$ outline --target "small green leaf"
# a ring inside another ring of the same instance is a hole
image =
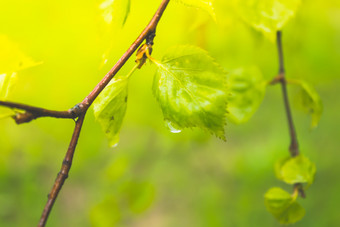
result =
[[[41,64],[41,62],[36,62],[22,52],[16,43],[15,43],[6,37],[8,36],[0,35],[0,100],[3,101],[8,99],[17,81],[17,72],[21,70]],[[8,108],[0,107],[0,119],[7,117],[12,116],[16,113],[12,109]]]
[[[234,0],[235,6],[237,11],[240,15],[244,21],[252,26],[256,29],[262,32],[268,37],[273,40],[276,34],[276,31],[281,30],[290,18],[293,17],[299,6],[302,0]]]
[[[278,187],[273,187],[268,190],[265,195],[266,202],[268,202],[268,204],[272,209],[276,208],[280,209],[289,206],[289,204],[293,202],[293,197],[289,193],[282,189]]]
[[[298,94],[297,99],[300,104],[301,105],[299,105],[302,110],[308,114],[311,114],[311,128],[315,128],[318,124],[322,115],[323,107],[321,99],[314,87],[308,83],[304,81],[297,80],[293,82],[300,86],[300,90]]]
[[[280,159],[276,162],[274,167],[275,171],[275,174],[278,179],[283,181],[283,177],[281,171],[281,170],[283,166],[291,157],[290,156],[285,158]]]
[[[119,26],[124,26],[128,17],[130,10],[131,0],[104,0],[106,1],[102,1],[99,7],[102,12],[102,16],[104,20],[107,24],[111,24],[113,23],[118,25]]]
[[[305,213],[304,209],[300,204],[296,202],[294,197],[292,197],[289,193],[282,189],[277,187],[275,187],[268,190],[265,195],[265,204],[269,212],[282,224],[291,224],[296,222],[300,220],[304,217]]]
[[[302,155],[298,155],[300,156],[293,157],[289,159],[282,165],[280,173],[283,181],[289,184],[304,183],[312,184],[314,180],[314,176],[316,172],[316,168],[314,163],[313,163],[307,158]]]
[[[109,140],[109,146],[116,146],[119,140],[119,134],[127,106],[128,79],[127,77],[116,77],[111,81],[93,103],[93,108],[95,117],[97,121],[101,124],[102,128]]]
[[[21,51],[17,44],[12,41],[5,36],[4,35],[0,35],[0,74],[5,74],[10,75],[14,72],[17,72],[21,70],[41,64],[41,62],[36,62]]]
[[[0,100],[6,100],[9,95],[9,94],[17,80],[17,73],[13,72],[15,73],[8,73],[0,74]]]
[[[213,0],[176,0],[179,2],[187,6],[192,7],[198,8],[204,10],[209,13],[212,18],[216,21],[216,16],[215,11],[213,5]]]
[[[16,73],[3,73],[5,74],[0,74],[0,100],[3,101],[7,99],[9,95],[12,90],[12,88],[16,81]],[[15,113],[12,109],[0,106],[0,119],[9,117],[15,115]]]
[[[228,112],[227,118],[238,124],[247,122],[252,116],[256,111],[260,105],[264,97],[266,88],[266,82],[263,77],[261,71],[256,67],[250,67],[248,68],[244,68],[238,69],[233,71],[228,74],[228,85],[230,92],[228,100],[228,104],[227,108]]]
[[[227,94],[226,79],[226,74],[214,61],[206,52],[199,48],[190,46],[178,46],[169,50],[163,58],[162,64],[154,60],[152,61],[158,66],[158,70],[154,78],[153,87],[153,92],[161,107],[165,120],[171,122],[172,127],[178,129],[189,127],[199,127],[208,131],[214,134],[221,139],[225,139],[224,132],[226,109]]]

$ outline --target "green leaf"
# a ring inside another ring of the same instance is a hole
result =
[[[300,156],[293,157],[289,159],[282,165],[280,173],[281,176],[283,181],[289,184],[304,183],[312,184],[314,180],[314,176],[316,172],[316,168],[314,163],[313,163],[307,158],[302,155],[298,155]]]
[[[15,72],[31,67],[41,64],[41,62],[36,62],[21,51],[17,44],[12,41],[5,36],[4,35],[0,35],[0,60],[1,58],[0,65],[0,74],[5,74],[10,75]]]
[[[93,105],[94,114],[97,121],[101,124],[102,128],[109,140],[109,146],[116,146],[119,140],[119,134],[127,106],[128,79],[127,77],[117,77],[113,79],[101,93],[94,102]]]
[[[0,93],[0,100],[7,100],[16,84],[17,80],[17,72],[21,70],[41,64],[40,62],[36,62],[22,52],[16,43],[6,37],[8,36],[0,35]],[[0,107],[0,119],[7,117],[12,116],[16,113],[12,109]]]
[[[123,27],[127,20],[128,16],[130,12],[131,0],[104,0],[106,1],[102,1],[99,7],[102,12],[102,16],[104,20],[107,24],[116,24]]]
[[[300,90],[298,94],[297,99],[300,104],[300,108],[305,112],[308,114],[311,114],[311,128],[315,128],[318,124],[322,115],[323,107],[321,99],[314,87],[308,83],[304,81],[294,81],[295,84],[299,85],[301,89]]]
[[[274,167],[275,171],[275,174],[278,179],[283,181],[283,177],[281,171],[281,170],[283,166],[291,157],[289,157],[291,156],[280,159],[276,162]]]
[[[226,80],[226,74],[214,61],[206,52],[199,48],[190,46],[178,46],[169,50],[163,58],[162,63],[152,60],[158,66],[158,70],[154,78],[153,87],[153,92],[161,107],[165,120],[170,122],[173,127],[178,129],[189,127],[199,127],[208,131],[214,134],[221,139],[225,139],[224,130],[226,110],[227,93]]]
[[[250,67],[248,68],[244,68],[238,69],[233,71],[228,74],[228,85],[230,92],[228,100],[228,108],[227,106],[228,113],[227,118],[234,122],[239,124],[247,122],[257,110],[261,103],[264,97],[266,88],[266,82],[263,77],[261,71],[256,67]]]
[[[6,100],[9,95],[9,94],[17,80],[17,73],[13,72],[14,73],[8,73],[0,74],[0,100]]]
[[[282,189],[278,187],[273,187],[268,190],[265,195],[265,199],[266,205],[270,205],[269,206],[274,213],[276,209],[280,209],[288,207],[294,200],[294,198],[289,193]]]
[[[215,11],[213,5],[214,0],[177,0],[177,2],[179,2],[187,6],[192,7],[198,8],[204,10],[209,13],[212,18],[216,21],[216,16]]]
[[[293,17],[299,6],[302,0],[234,0],[235,6],[237,11],[243,20],[247,23],[252,26],[256,29],[262,32],[268,37],[273,40],[276,34],[276,31],[281,30],[288,20]]]
[[[13,86],[17,80],[17,76],[16,78],[17,73],[3,73],[5,74],[0,74],[0,100],[3,101],[7,99],[11,91]],[[0,119],[9,117],[14,115],[15,113],[12,109],[0,106]]]
[[[298,203],[294,200],[296,199],[283,189],[276,187],[275,187],[268,190],[265,195],[265,204],[269,212],[282,224],[291,224],[296,222],[300,220],[304,217],[305,213],[305,211],[303,207]]]

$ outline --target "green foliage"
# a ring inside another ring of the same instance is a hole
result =
[[[124,198],[127,202],[128,208],[134,213],[141,213],[147,209],[152,203],[154,199],[155,195],[155,190],[154,186],[150,183],[148,182],[144,182],[128,181],[123,184],[121,188],[121,193],[123,194],[122,198]]]
[[[11,90],[17,79],[17,73],[13,72],[14,73],[8,73],[0,74],[0,100],[6,100]]]
[[[185,5],[192,7],[199,8],[203,10],[204,10],[209,13],[212,18],[216,21],[216,16],[215,11],[213,5],[213,0],[175,0]]]
[[[265,204],[269,212],[282,224],[291,224],[296,222],[300,220],[304,217],[305,213],[304,209],[300,204],[296,202],[296,196],[298,195],[290,195],[289,193],[282,189],[277,187],[275,187],[268,190],[265,195]]]
[[[21,70],[41,64],[36,62],[21,51],[17,44],[9,39],[5,36],[0,34],[0,60],[1,58],[0,65],[0,74],[7,73],[11,74],[11,73],[20,71]]]
[[[127,106],[128,84],[128,77],[115,77],[101,93],[94,102],[93,105],[94,114],[97,121],[101,124],[102,128],[109,140],[110,146],[116,146],[119,140],[119,134]]]
[[[102,1],[99,7],[102,13],[102,16],[104,20],[107,24],[112,24],[120,26],[124,26],[128,17],[130,10],[131,0],[104,0],[106,1]]]
[[[10,74],[6,73],[2,74],[0,74],[0,100],[2,101],[6,100],[11,90],[12,90],[13,84],[15,84],[17,74],[14,72]],[[8,108],[5,108],[0,106],[0,119],[3,118],[5,118],[14,115],[14,111]]]
[[[298,85],[300,89],[299,90],[299,94],[298,92],[297,99],[298,107],[303,111],[308,114],[311,114],[311,128],[316,128],[319,122],[323,111],[323,107],[321,99],[319,95],[313,86],[308,83],[304,81],[298,80],[292,80],[292,83]]]
[[[100,203],[94,207],[92,209],[90,213],[90,218],[92,225],[93,226],[97,227],[114,226],[120,221],[122,215],[121,212],[118,201],[117,201],[116,197],[111,196]]]
[[[153,87],[153,92],[159,103],[163,112],[164,119],[170,123],[174,128],[199,127],[208,131],[214,134],[221,139],[225,139],[224,131],[226,108],[227,91],[226,82],[226,74],[205,51],[196,47],[188,46],[176,46],[167,51],[161,62],[153,61],[157,66],[158,70],[154,78]]]
[[[313,163],[307,158],[302,155],[298,155],[300,156],[293,157],[279,161],[276,166],[276,176],[281,180],[287,183],[288,184],[305,183],[312,184],[314,180],[314,176],[316,172],[316,168],[314,163]]]
[[[93,208],[90,212],[90,218],[93,226],[99,227],[110,226],[117,226],[117,223],[121,222],[126,216],[130,212],[133,214],[139,214],[143,212],[150,207],[154,199],[155,195],[155,188],[151,183],[142,181],[127,181],[121,183],[118,190],[111,194],[115,195],[108,196],[101,202]]]
[[[80,137],[70,178],[62,191],[66,200],[59,201],[50,216],[48,226],[109,226],[138,226],[145,225],[168,226],[276,226],[270,214],[264,212],[261,194],[263,189],[272,179],[272,162],[287,145],[287,126],[283,118],[280,87],[268,90],[265,105],[261,106],[252,122],[239,127],[229,126],[229,143],[221,143],[200,132],[187,130],[179,135],[163,134],[158,106],[151,100],[150,86],[154,68],[144,66],[139,76],[129,82],[129,105],[124,121],[128,126],[121,135],[120,146],[113,152],[104,145],[105,139],[89,113]],[[22,50],[28,55],[45,62],[43,66],[17,72],[18,80],[6,99],[58,110],[65,110],[81,100],[121,56],[150,19],[161,0],[132,1],[131,10],[123,31],[115,29],[123,24],[124,19],[110,24],[101,29],[104,22],[97,3],[105,1],[60,1],[57,5],[50,1],[1,1],[0,14],[1,23],[0,33],[19,44]],[[338,205],[325,202],[325,194],[335,201],[339,200],[340,183],[334,180],[339,173],[338,162],[340,141],[338,137],[339,121],[338,86],[340,53],[338,47],[340,30],[339,21],[340,0],[324,1],[303,1],[303,8],[283,31],[285,56],[287,61],[287,72],[312,82],[320,93],[326,110],[322,120],[322,127],[312,133],[303,129],[305,118],[299,115],[294,118],[302,146],[318,161],[322,171],[312,190],[307,192],[307,199],[304,204],[309,216],[295,225],[300,227],[323,226],[339,226]],[[0,119],[0,205],[0,223],[4,226],[32,226],[37,221],[53,179],[63,157],[63,151],[67,148],[74,122],[47,118],[20,126],[14,125],[11,119]],[[199,45],[227,67],[231,68],[253,64],[258,65],[267,79],[277,68],[275,45],[262,40],[233,15],[234,11],[227,0],[215,0],[214,4],[218,21],[207,20],[192,28],[198,17],[207,18],[205,14],[177,5],[171,1],[157,29],[154,54],[163,53],[168,46],[180,43]],[[145,214],[133,214],[117,188],[122,184],[121,174],[127,171],[138,178],[129,179],[138,182],[139,178],[152,181],[158,192],[156,200]],[[114,164],[118,169],[110,175],[104,174],[110,160],[114,160],[121,154],[136,161],[132,163],[120,158]],[[9,63],[7,54],[0,58],[0,64],[5,67],[19,63],[15,58]],[[86,212],[99,202],[102,207],[95,216]],[[108,53],[104,58],[106,64],[100,69],[98,60],[104,52]],[[7,46],[2,40],[0,52]],[[127,67],[123,67],[120,75],[125,75]],[[291,100],[298,97],[290,93]],[[213,216],[218,222],[210,221]],[[6,75],[13,75],[11,70]]]
[[[4,101],[8,98],[18,80],[17,72],[24,69],[35,66],[35,65],[40,64],[34,61],[29,57],[21,51],[17,44],[8,39],[6,36],[0,34],[0,94],[0,100]],[[0,118],[8,117],[15,113],[11,109],[0,107]]]
[[[301,0],[234,0],[236,9],[244,21],[256,29],[264,33],[268,37],[273,40],[277,31],[282,29],[282,28],[286,23],[295,13],[297,9],[300,4]]]
[[[231,120],[235,123],[244,123],[248,121],[256,111],[261,103],[264,97],[266,88],[266,82],[263,77],[261,71],[256,67],[249,67],[247,68],[242,68],[231,71],[228,75],[228,89],[230,92],[228,99],[228,104],[227,108],[228,112],[227,118]]]

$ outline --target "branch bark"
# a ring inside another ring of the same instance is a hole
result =
[[[7,107],[14,109],[24,110],[26,112],[22,113],[18,113],[15,115],[13,117],[17,124],[27,123],[37,118],[44,117],[63,118],[74,119],[78,116],[77,109],[78,108],[72,108],[66,111],[56,111],[27,105],[19,103],[12,102],[6,101],[0,101],[0,106],[4,106]]]
[[[62,113],[66,115],[70,114],[75,113],[75,117],[72,114],[72,119],[73,118],[78,117],[74,131],[72,136],[71,141],[64,160],[60,171],[58,174],[52,189],[48,196],[48,200],[45,206],[38,226],[41,227],[45,226],[49,215],[59,193],[64,183],[68,176],[72,163],[73,157],[85,116],[87,111],[90,106],[100,93],[126,62],[136,50],[142,43],[145,39],[151,44],[155,35],[156,28],[160,19],[170,0],[163,0],[161,4],[149,23],[135,41],[112,68],[97,85],[83,101],[72,108],[68,111],[65,111],[69,114]],[[22,109],[30,111],[34,110],[40,113],[44,113],[47,111],[42,109],[33,107],[27,108],[27,106],[22,106],[21,104]],[[51,116],[53,112],[49,111],[50,115]]]
[[[283,56],[282,33],[283,32],[279,31],[277,33],[277,47],[278,51],[279,67],[279,74],[271,81],[271,85],[272,84],[280,83],[281,85],[284,104],[286,114],[288,123],[290,138],[291,142],[290,143],[289,150],[292,158],[293,157],[298,156],[300,153],[297,135],[292,115],[289,101],[288,96],[287,87],[287,83],[285,75],[284,58]],[[297,190],[302,198],[305,198],[305,193],[303,189],[302,184],[299,183],[294,185],[294,190]]]
[[[72,137],[71,141],[64,159],[62,165],[60,172],[58,174],[52,189],[49,194],[48,196],[48,200],[45,206],[38,226],[40,227],[45,226],[46,223],[49,215],[57,197],[65,181],[68,177],[68,176],[72,163],[75,150],[79,138],[80,132],[82,127],[86,112],[80,116],[76,122],[75,128]]]
[[[277,44],[279,60],[279,75],[276,77],[279,81],[281,85],[284,103],[286,113],[291,141],[289,149],[292,157],[296,156],[300,154],[297,136],[294,124],[290,106],[287,89],[287,83],[285,75],[284,60],[283,56],[282,39],[282,32],[278,30],[277,35]]]

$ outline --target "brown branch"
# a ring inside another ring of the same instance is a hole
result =
[[[141,44],[147,38],[148,42],[152,42],[153,38],[154,38],[157,25],[162,15],[170,0],[163,0],[160,6],[153,17],[149,23],[134,42],[113,67],[97,85],[91,92],[82,102],[83,105],[87,107],[91,105],[92,103],[100,93],[115,75],[125,63]]]
[[[3,106],[14,109],[24,110],[26,112],[22,113],[18,113],[13,116],[13,118],[16,122],[17,124],[26,123],[37,118],[44,117],[65,118],[73,119],[77,117],[78,115],[76,107],[66,111],[56,111],[27,105],[19,103],[12,102],[6,101],[0,101],[0,105]]]
[[[52,189],[49,194],[48,196],[48,200],[45,206],[38,226],[41,227],[45,226],[48,217],[52,207],[65,181],[68,177],[69,172],[71,167],[74,154],[77,143],[83,123],[85,117],[85,113],[80,116],[76,122],[75,128],[72,137],[71,141],[64,159],[62,165],[60,172],[58,174]]]
[[[287,86],[287,81],[285,75],[284,60],[283,56],[282,39],[282,32],[278,30],[277,35],[277,45],[279,60],[279,74],[272,80],[270,84],[273,84],[280,83],[281,85],[283,97],[285,109],[286,114],[289,128],[289,132],[291,141],[290,143],[289,150],[292,157],[298,156],[300,154],[297,136],[294,124],[288,97]],[[294,185],[294,190],[298,190],[299,194],[303,199],[306,196],[301,183],[299,183]]]
[[[289,130],[291,141],[289,149],[292,157],[299,155],[299,149],[297,136],[293,120],[289,102],[287,88],[287,82],[285,76],[284,61],[283,57],[282,38],[282,32],[278,30],[277,35],[277,44],[279,59],[279,75],[278,77],[281,85],[284,102],[285,109],[289,127]]]
[[[113,67],[105,76],[93,90],[82,102],[66,112],[74,113],[76,117],[78,117],[71,141],[60,171],[58,174],[53,187],[49,195],[38,226],[41,227],[45,226],[47,220],[52,208],[55,201],[63,185],[68,176],[72,163],[72,161],[75,150],[86,112],[92,103],[100,93],[126,62],[134,52],[140,45],[146,39],[148,43],[152,43],[154,38],[157,25],[160,19],[170,0],[163,0],[160,6],[153,17],[149,23],[139,36]],[[38,110],[44,112],[39,107]],[[33,111],[30,108],[29,112]]]

